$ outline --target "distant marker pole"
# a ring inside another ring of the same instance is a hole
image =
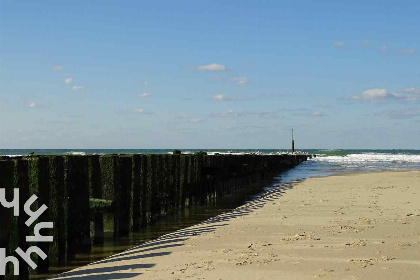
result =
[[[294,153],[295,152],[294,143],[293,128],[292,130],[292,152]]]

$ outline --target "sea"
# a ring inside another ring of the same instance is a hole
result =
[[[270,181],[265,183],[261,193],[255,195],[243,193],[220,198],[211,204],[194,206],[174,215],[167,217],[148,227],[135,232],[117,241],[113,240],[111,231],[106,238],[104,245],[93,245],[91,254],[79,254],[74,261],[63,266],[51,267],[49,272],[44,275],[38,275],[35,279],[43,279],[98,260],[155,239],[161,236],[199,223],[223,213],[227,213],[249,201],[257,199],[276,187],[285,184],[292,184],[307,178],[316,177],[322,177],[339,174],[399,170],[420,170],[420,150],[385,150],[315,149],[304,149],[297,152],[315,156],[310,159],[287,171],[280,173]],[[0,149],[0,155],[15,156],[23,156],[33,153],[37,155],[79,155],[102,154],[171,154],[174,149]],[[202,151],[212,154],[234,154],[238,155],[250,153],[262,155],[292,153],[286,149],[183,149],[181,153],[190,154]]]

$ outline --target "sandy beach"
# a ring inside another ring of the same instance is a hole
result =
[[[198,225],[172,233],[97,263],[61,275],[55,279],[274,279],[420,279],[420,171],[385,172],[345,175],[311,179],[277,188],[258,200]]]

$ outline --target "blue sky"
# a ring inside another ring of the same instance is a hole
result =
[[[420,1],[147,1],[8,1],[0,0],[0,148],[288,148],[290,144],[290,129],[294,128],[297,148],[420,148],[420,17]]]

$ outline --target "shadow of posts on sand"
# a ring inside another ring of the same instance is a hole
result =
[[[146,263],[124,264],[119,263],[126,261],[131,263],[136,261],[140,262],[149,258],[155,258],[170,255],[171,251],[155,251],[183,246],[185,241],[189,239],[189,237],[211,232],[215,231],[219,227],[227,226],[229,223],[221,223],[240,217],[247,215],[261,208],[267,203],[281,197],[285,191],[291,189],[294,185],[303,180],[298,180],[293,182],[273,187],[259,194],[256,198],[233,210],[206,220],[194,226],[182,229],[176,231],[162,236],[156,239],[131,248],[121,253],[114,255],[80,268],[49,278],[54,280],[63,279],[71,280],[72,279],[100,280],[123,279],[128,279],[142,275],[141,269],[145,269],[152,268],[155,264]],[[105,266],[101,265],[108,264]]]

